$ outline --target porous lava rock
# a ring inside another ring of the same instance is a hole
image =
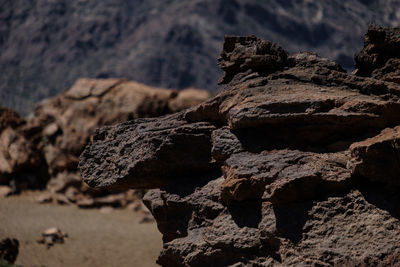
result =
[[[337,63],[308,52],[290,55],[276,44],[250,37],[227,37],[218,65],[226,72],[222,82],[226,86],[219,94],[199,105],[178,113],[157,118],[135,120],[114,126],[99,129],[81,155],[79,166],[84,180],[97,188],[156,188],[145,194],[144,201],[156,220],[165,244],[156,263],[165,266],[382,266],[400,264],[400,207],[398,126],[400,122],[400,84],[374,77],[365,77],[346,73]],[[386,29],[394,37],[398,29]],[[383,45],[391,41],[384,38]]]

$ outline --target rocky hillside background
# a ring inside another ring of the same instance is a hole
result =
[[[162,1],[120,0],[0,0],[0,104],[15,108],[25,115],[32,111],[34,105],[38,100],[55,95],[64,88],[69,88],[78,77],[102,78],[115,77],[125,77],[154,86],[173,88],[197,87],[216,91],[217,78],[221,75],[215,59],[220,52],[224,34],[246,35],[251,34],[280,43],[290,52],[310,50],[337,61],[346,68],[353,68],[353,54],[362,47],[362,37],[367,25],[372,22],[389,26],[398,26],[400,22],[400,0],[326,0],[322,1],[306,0],[204,0],[182,1],[176,0]]]

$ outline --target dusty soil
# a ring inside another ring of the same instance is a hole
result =
[[[0,239],[7,237],[17,238],[20,242],[20,251],[16,263],[24,266],[43,265],[48,267],[61,266],[156,266],[155,261],[162,246],[161,235],[158,231],[155,223],[139,223],[142,217],[141,213],[136,213],[126,210],[114,210],[109,213],[105,213],[98,210],[83,210],[73,206],[63,206],[52,204],[37,204],[34,200],[38,193],[33,192],[19,196],[12,196],[5,199],[0,199]],[[69,236],[64,244],[56,244],[49,249],[36,242],[43,231],[51,227],[58,227]]]

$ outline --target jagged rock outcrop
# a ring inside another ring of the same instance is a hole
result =
[[[348,74],[336,63],[312,53],[301,53],[291,56],[276,44],[251,37],[227,37],[219,63],[226,72],[224,77],[225,89],[208,101],[182,112],[157,118],[136,120],[111,127],[99,129],[80,157],[79,167],[85,181],[98,188],[160,188],[150,190],[143,200],[154,216],[163,236],[164,246],[157,262],[164,266],[381,266],[400,265],[400,207],[398,127],[400,123],[400,84],[386,80]],[[399,31],[386,29],[393,36]]]
[[[365,45],[363,50],[357,54],[355,58],[357,75],[365,76],[369,76],[374,78],[393,82],[400,83],[400,29],[384,28],[374,25],[370,25],[367,33],[365,37]]]

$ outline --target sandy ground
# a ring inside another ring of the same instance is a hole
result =
[[[35,203],[34,199],[37,193],[31,193],[20,196],[13,196],[0,200],[0,239],[7,237],[17,238],[20,243],[20,249],[16,264],[26,266],[43,265],[48,267],[67,266],[79,267],[80,266],[101,267],[114,266],[158,266],[155,262],[162,246],[161,235],[158,231],[155,223],[138,223],[143,215],[126,210],[114,210],[109,213],[104,213],[97,210],[83,210],[73,206],[62,206],[54,204],[41,204]],[[56,244],[49,249],[36,242],[42,232],[51,227],[57,227],[69,236],[64,244]]]

